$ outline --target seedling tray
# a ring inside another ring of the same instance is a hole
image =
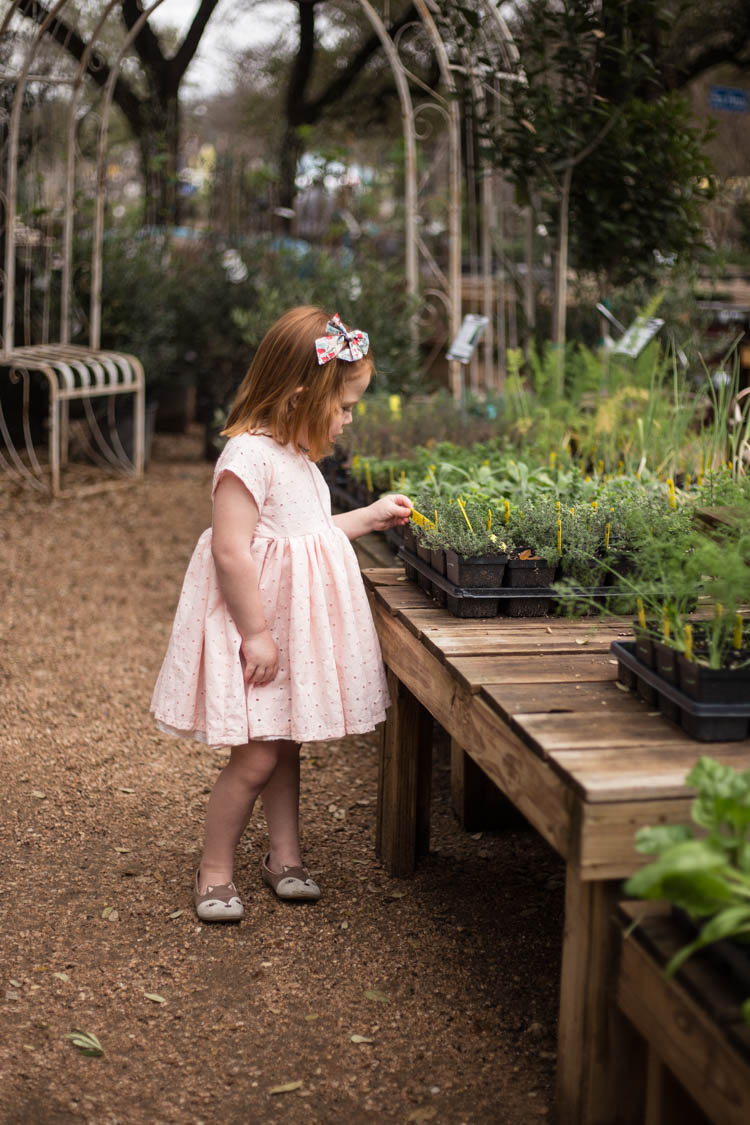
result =
[[[750,736],[750,703],[698,703],[660,676],[658,672],[640,661],[636,655],[634,642],[612,642],[611,650],[618,662],[618,680],[627,687],[635,690],[642,699],[653,700],[661,713],[684,730],[691,737],[702,742],[725,741],[739,741]]]
[[[498,615],[532,617],[545,616],[557,601],[578,596],[611,596],[619,591],[610,587],[570,588],[563,594],[551,587],[514,587],[503,585],[491,587],[465,587],[456,585],[413,552],[402,546],[398,553],[405,566],[407,577],[416,582],[421,575],[423,589],[426,583],[440,602],[444,596],[449,612],[458,617],[489,617]]]

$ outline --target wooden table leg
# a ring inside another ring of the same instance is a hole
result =
[[[615,920],[615,907],[622,894],[621,881],[584,882],[569,864],[566,879],[565,921],[558,1036],[557,1125],[641,1125],[644,1113],[646,1060],[644,1043],[617,1008],[616,981],[620,936]]]
[[[391,706],[381,730],[378,796],[376,849],[388,872],[395,876],[405,876],[413,873],[418,855],[427,853],[429,845],[431,769],[432,765],[432,716],[388,668],[388,684],[391,697]]]
[[[462,828],[468,832],[506,828],[517,828],[529,825],[522,814],[455,739],[451,739],[451,790],[453,810]]]

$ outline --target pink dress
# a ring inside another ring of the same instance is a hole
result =
[[[291,739],[299,742],[331,739],[372,730],[384,717],[389,701],[379,644],[355,554],[346,534],[332,522],[329,490],[317,466],[305,456],[263,434],[244,434],[229,440],[215,467],[212,494],[225,471],[235,474],[251,493],[260,513],[250,550],[257,567],[266,623],[279,649],[279,670],[274,682],[261,686],[245,686],[240,655],[241,638],[221,593],[211,548],[212,529],[201,534],[186,574],[165,659],[155,686],[151,707],[160,730],[218,745],[239,745],[251,740]]]

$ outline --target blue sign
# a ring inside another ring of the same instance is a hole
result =
[[[711,108],[724,111],[744,113],[748,113],[748,92],[744,89],[720,86],[711,86],[709,94],[709,100]]]

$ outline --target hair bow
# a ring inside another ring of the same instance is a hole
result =
[[[316,339],[315,342],[318,364],[322,365],[335,358],[351,362],[362,360],[369,350],[369,337],[367,333],[355,329],[350,330],[345,327],[337,313],[326,324],[326,335]]]

